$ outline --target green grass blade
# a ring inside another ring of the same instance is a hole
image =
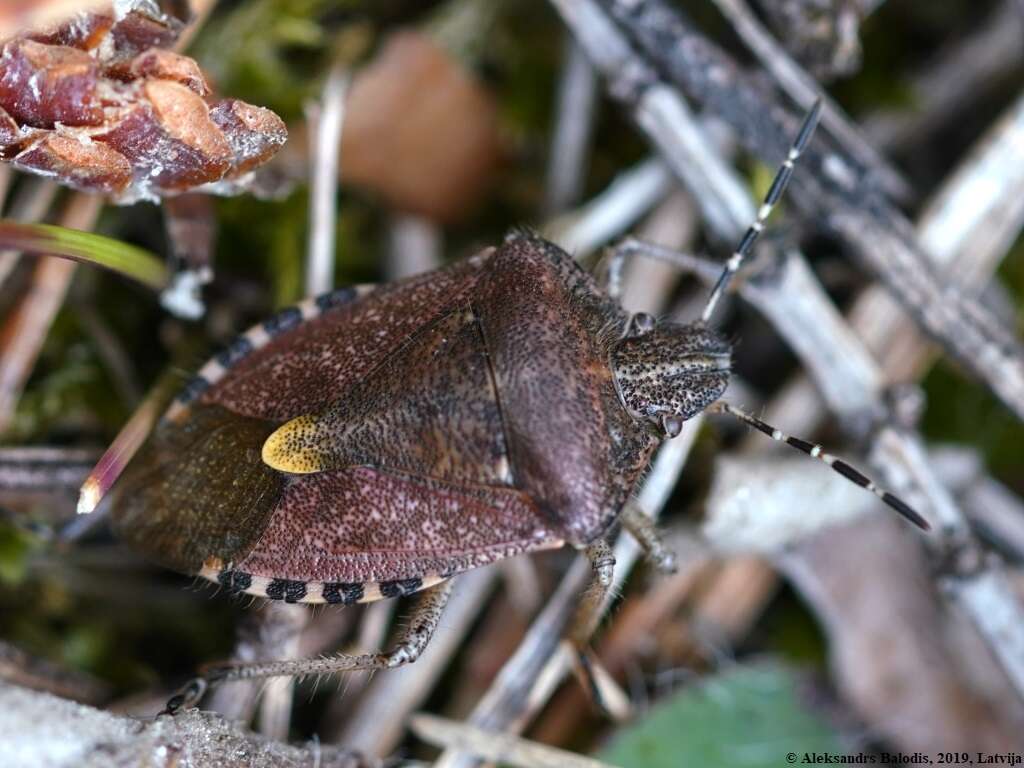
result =
[[[114,239],[88,232],[44,224],[24,224],[0,219],[0,249],[43,255],[58,256],[106,268],[158,291],[168,287],[168,272],[163,260],[150,252]]]

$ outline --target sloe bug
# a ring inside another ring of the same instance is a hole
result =
[[[244,333],[201,369],[179,396],[117,485],[111,519],[120,536],[158,562],[183,573],[200,575],[234,591],[294,602],[352,604],[424,591],[418,610],[391,653],[247,664],[217,668],[205,674],[204,681],[393,667],[414,660],[427,643],[445,605],[454,574],[520,553],[570,545],[585,552],[593,565],[596,593],[610,586],[614,560],[604,537],[617,520],[651,551],[659,551],[656,535],[627,503],[660,440],[678,435],[685,420],[705,410],[725,413],[824,462],[923,528],[928,526],[918,514],[849,465],[810,443],[787,435],[733,406],[719,402],[730,377],[730,345],[708,324],[714,308],[763,229],[819,119],[820,103],[809,113],[755,220],[724,269],[699,321],[685,325],[627,313],[561,249],[526,231],[515,232],[501,245],[427,275],[377,287],[344,288],[293,307]]]

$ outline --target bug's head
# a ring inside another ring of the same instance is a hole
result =
[[[698,414],[722,395],[728,384],[732,348],[723,337],[703,324],[656,323],[649,315],[634,316],[628,334],[612,348],[611,363],[617,389],[624,407],[638,421],[647,422],[670,438],[678,435],[684,421]]]

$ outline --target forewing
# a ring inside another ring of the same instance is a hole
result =
[[[361,583],[444,577],[523,552],[555,547],[562,543],[524,493],[511,489],[464,485],[363,467],[355,467],[290,478],[258,545],[231,567],[256,579],[276,579],[318,583]]]
[[[184,424],[162,423],[132,461],[113,489],[112,523],[116,533],[139,551],[159,563],[183,573],[198,574],[205,563],[214,567],[248,551],[255,545],[287,482],[283,476],[258,460],[260,447],[275,425],[264,420],[243,417],[216,405],[196,408]]]
[[[246,555],[256,543],[288,479],[261,461],[261,447],[268,436],[287,419],[325,406],[375,368],[421,325],[442,314],[473,286],[486,253],[430,275],[376,288],[344,289],[302,303],[247,331],[206,364],[189,383],[114,488],[111,518],[120,536],[154,560],[179,571],[193,574]]]
[[[507,458],[497,392],[491,374],[487,352],[475,314],[467,304],[424,328],[321,414],[314,413],[291,420],[275,432],[263,447],[264,462],[283,471],[302,474],[352,466],[372,466],[444,481],[481,485],[508,485]]]

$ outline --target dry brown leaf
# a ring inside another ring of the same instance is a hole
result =
[[[427,36],[412,30],[391,35],[374,61],[355,78],[348,101],[342,139],[341,173],[344,181],[366,187],[382,195],[393,207],[446,222],[465,214],[481,198],[500,161],[501,147],[496,107],[490,94],[472,75]]]

